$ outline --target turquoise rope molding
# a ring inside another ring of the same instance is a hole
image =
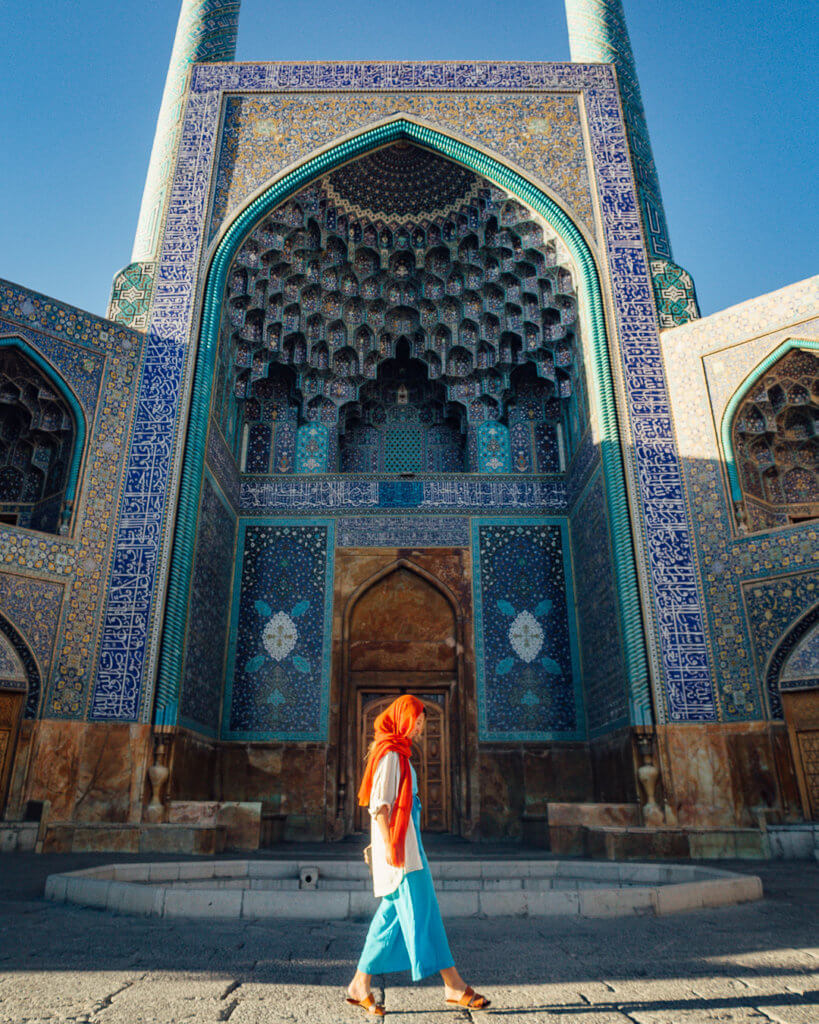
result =
[[[85,442],[86,432],[85,420],[81,405],[71,389],[53,365],[46,360],[41,354],[22,338],[12,336],[0,338],[0,348],[15,348],[38,366],[69,404],[74,418],[76,434],[68,476],[64,501],[68,515],[63,514],[63,518],[68,520],[73,506]]]
[[[549,221],[568,247],[580,274],[580,289],[585,299],[587,334],[592,346],[596,388],[590,389],[602,435],[601,450],[612,535],[615,575],[623,626],[632,720],[633,724],[649,724],[653,721],[644,634],[607,341],[603,303],[595,262],[581,232],[557,203],[529,181],[494,158],[439,131],[399,118],[346,140],[305,162],[268,188],[236,217],[217,247],[208,271],[179,495],[176,530],[172,551],[164,626],[157,679],[154,723],[161,726],[176,725],[187,609],[188,584],[195,542],[195,531],[221,311],[227,272],[242,241],[255,224],[299,189],[334,168],[379,147],[400,140],[410,140],[463,165],[504,188]]]
[[[732,500],[739,503],[744,499],[736,466],[732,434],[733,420],[739,406],[754,385],[780,358],[793,349],[808,349],[819,352],[819,341],[788,339],[771,352],[764,360],[760,362],[732,396],[725,410],[721,421],[720,432],[723,451],[730,487]]]

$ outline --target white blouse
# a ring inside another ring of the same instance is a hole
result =
[[[400,759],[397,752],[390,751],[380,759],[374,774],[370,802],[373,882],[374,896],[380,897],[393,892],[407,873],[423,869],[414,823],[411,815],[405,838],[405,867],[394,867],[387,862],[385,843],[374,815],[385,805],[391,810],[398,794],[400,782]],[[414,778],[414,768],[410,767]]]

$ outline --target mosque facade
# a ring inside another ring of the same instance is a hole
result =
[[[283,840],[340,840],[362,826],[355,791],[374,716],[400,692],[415,692],[426,702],[429,724],[417,755],[427,829],[478,840],[516,837],[574,854],[695,856],[755,853],[767,824],[819,819],[819,277],[701,319],[691,276],[675,263],[621,0],[566,0],[572,63],[447,62],[235,63],[239,2],[183,0],[131,262],[115,279],[106,319],[0,281],[0,827],[37,815],[43,850],[251,850]]]

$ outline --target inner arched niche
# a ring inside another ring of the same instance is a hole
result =
[[[399,567],[378,580],[357,599],[350,616],[349,635],[350,672],[456,672],[456,625],[454,611],[442,592],[418,574],[404,567]]]
[[[751,532],[819,517],[819,357],[810,350],[792,349],[775,362],[753,385],[737,409],[731,427],[734,456],[743,499],[739,512],[742,525]]]
[[[498,187],[460,165],[410,142],[390,144],[328,173],[271,212],[249,233],[231,264],[222,316],[213,403],[214,417],[242,472],[263,473],[242,459],[245,404],[253,401],[256,382],[270,377],[272,366],[291,369],[294,424],[298,434],[294,465],[271,458],[267,472],[561,472],[586,428],[587,415],[574,276],[565,246],[542,220]],[[404,460],[375,458],[369,449],[374,438],[368,412],[377,415],[374,391],[389,371],[383,364],[403,359],[411,362],[422,421],[404,431],[415,455]],[[516,421],[520,452],[523,407],[532,440],[527,458],[511,458],[509,432]],[[299,458],[302,433],[309,427],[310,459]],[[464,443],[448,444],[448,433],[456,424]],[[529,400],[519,399],[516,382],[525,382]],[[452,457],[440,458],[440,441]],[[353,456],[356,440],[364,447]]]
[[[49,533],[58,533],[62,523],[70,467],[76,434],[74,418],[64,397],[43,371],[13,346],[2,346],[0,350],[0,521]]]

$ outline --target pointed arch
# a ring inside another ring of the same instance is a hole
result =
[[[187,581],[192,560],[213,376],[222,304],[228,271],[243,240],[261,218],[314,179],[379,147],[405,139],[465,166],[504,189],[547,220],[566,245],[579,275],[578,290],[583,298],[583,332],[591,352],[590,369],[595,385],[589,389],[600,430],[600,445],[612,539],[614,567],[622,623],[633,722],[639,724],[653,721],[646,651],[634,553],[601,288],[595,260],[585,235],[551,194],[496,157],[445,132],[401,115],[332,143],[287,172],[247,204],[216,240],[208,268],[179,494],[176,530],[171,557],[164,630],[157,678],[154,719],[157,725],[173,725],[176,721],[186,616]]]
[[[355,745],[351,738],[357,726],[356,711],[358,693],[354,678],[358,675],[366,677],[369,673],[353,671],[351,643],[354,613],[360,604],[372,591],[400,572],[407,572],[441,596],[451,614],[454,636],[453,665],[441,671],[452,680],[449,699],[453,714],[449,741],[453,806],[453,831],[460,834],[471,833],[478,823],[473,819],[477,804],[471,794],[468,780],[474,776],[477,746],[477,722],[473,721],[476,707],[475,695],[471,688],[474,682],[465,671],[464,661],[466,620],[461,602],[446,582],[410,558],[402,556],[394,559],[361,582],[346,599],[342,615],[340,670],[333,684],[338,711],[333,739],[335,750],[339,752],[336,764],[337,778],[333,781],[328,772],[327,789],[328,827],[331,819],[343,821],[345,833],[354,820],[357,767],[354,758]],[[405,672],[390,669],[384,674],[400,676]],[[431,675],[439,676],[441,672],[432,670]],[[423,697],[423,687],[416,692]]]
[[[73,390],[54,366],[43,357],[41,353],[20,336],[14,335],[0,336],[0,349],[13,349],[36,366],[45,376],[68,405],[74,421],[75,436],[67,474],[64,498],[65,521],[70,517],[76,495],[80,469],[85,446],[87,430],[85,416],[81,405]]]
[[[35,718],[38,712],[42,687],[40,671],[35,657],[22,635],[10,620],[0,613],[0,632],[5,638],[21,662],[27,676],[27,692],[23,714],[24,718],[29,719]]]
[[[770,716],[775,719],[783,719],[783,713],[780,686],[780,677],[788,658],[803,639],[819,622],[819,602],[810,608],[790,626],[771,653],[765,671],[765,686],[769,707]]]

